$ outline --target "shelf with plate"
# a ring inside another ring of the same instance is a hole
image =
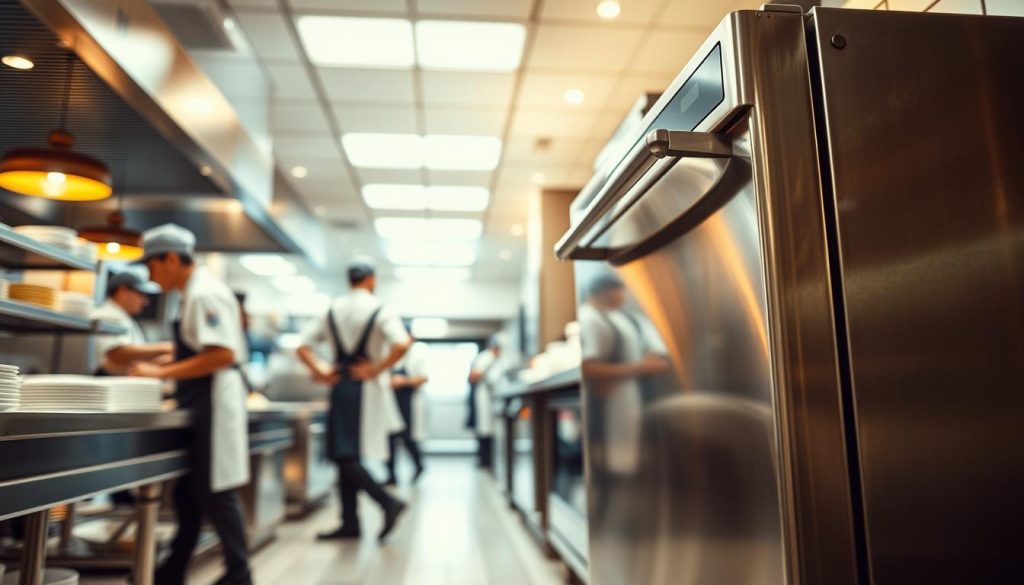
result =
[[[97,263],[79,257],[67,251],[55,246],[41,242],[18,232],[8,226],[0,225],[0,266],[10,270],[44,270],[48,269],[97,271]]]
[[[0,331],[18,333],[104,334],[116,335],[125,333],[124,328],[116,324],[68,315],[41,307],[10,300],[0,300]]]

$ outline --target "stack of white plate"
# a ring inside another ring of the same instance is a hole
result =
[[[55,226],[21,226],[13,229],[18,233],[34,239],[39,242],[55,246],[70,252],[74,250],[77,242],[78,237],[76,231],[70,228]]]
[[[0,300],[6,300],[9,295],[9,289],[10,281],[6,280],[7,279],[0,278]]]
[[[19,367],[0,364],[0,412],[8,411],[18,409],[20,402],[21,384],[21,380],[19,376]]]
[[[58,304],[58,291],[51,287],[32,284],[17,283],[8,285],[8,294],[10,300],[18,301],[43,307],[48,309],[55,310]]]
[[[86,318],[90,318],[95,309],[95,303],[92,297],[83,293],[68,291],[62,291],[58,293],[58,311],[71,316]]]
[[[110,410],[111,398],[111,388],[104,378],[72,375],[40,375],[23,377],[20,399],[22,411],[44,412],[104,412]]]
[[[154,378],[124,377],[110,377],[105,380],[111,386],[110,410],[115,412],[160,411],[162,400],[162,381]]]
[[[60,568],[45,568],[42,580],[42,585],[79,585],[79,575],[75,570]],[[20,576],[20,571],[14,571],[4,576],[3,585],[18,585]]]

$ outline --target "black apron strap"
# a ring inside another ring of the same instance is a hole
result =
[[[358,343],[357,347],[353,355],[364,358],[367,357],[367,346],[369,337],[372,332],[374,326],[382,307],[378,307],[372,314],[363,331]]]
[[[336,352],[336,363],[342,363],[347,360],[348,356],[344,351],[341,340],[340,334],[337,326],[332,307],[329,311],[327,317],[329,328]]]

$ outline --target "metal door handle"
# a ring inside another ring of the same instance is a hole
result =
[[[615,204],[619,202],[656,163],[665,158],[729,158],[733,155],[731,135],[726,134],[677,131],[658,129],[652,131],[632,149],[625,159],[616,167],[611,176],[584,211],[584,217],[564,235],[555,246],[555,254],[560,260],[581,259],[595,259],[599,257],[578,246],[581,240]]]

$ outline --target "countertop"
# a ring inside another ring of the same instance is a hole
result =
[[[578,387],[581,382],[580,368],[574,368],[553,375],[549,377],[533,383],[512,383],[505,386],[495,392],[494,399],[505,399]]]

